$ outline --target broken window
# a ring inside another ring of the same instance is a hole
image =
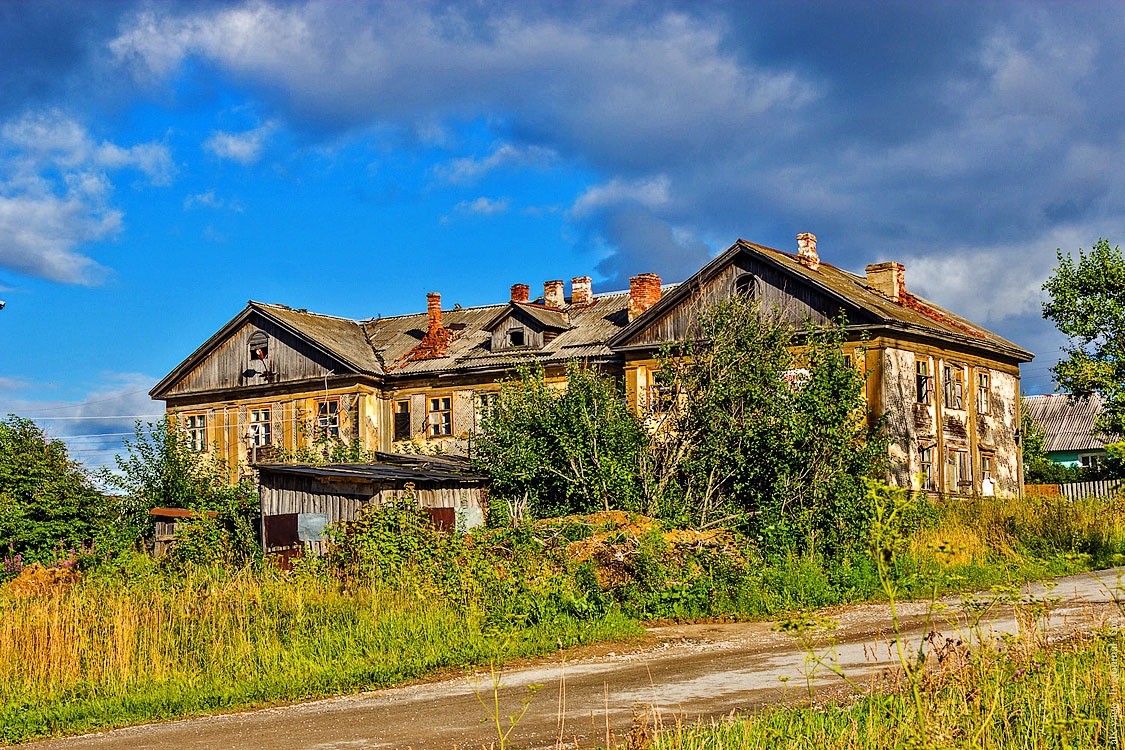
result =
[[[411,438],[410,399],[395,400],[394,413],[394,423],[393,427],[394,435],[393,440],[398,441],[407,440]]]
[[[258,408],[250,408],[249,413],[249,423],[248,437],[250,446],[267,446],[272,444],[272,410],[270,406]]]
[[[977,372],[977,410],[978,414],[986,415],[990,413],[990,372]]]
[[[916,361],[916,401],[920,404],[929,404],[932,387],[932,379],[929,370],[929,364],[928,360]]]
[[[931,491],[935,489],[934,462],[934,446],[924,447],[920,449],[920,464],[921,472],[920,483],[922,489]]]
[[[964,410],[964,367],[956,364],[948,364],[943,367],[944,403],[944,408]]]
[[[267,359],[268,355],[268,344],[269,342],[267,334],[261,331],[257,331],[251,335],[249,342],[249,356],[251,361],[263,361]]]
[[[207,418],[205,414],[190,414],[185,416],[185,426],[191,450],[198,452],[204,452],[208,450],[207,429]]]
[[[452,395],[433,397],[428,399],[429,408],[428,413],[429,435],[433,437],[452,436]]]
[[[752,274],[747,273],[737,277],[734,283],[734,295],[745,297],[752,299],[757,297],[758,289],[758,279]]]
[[[525,331],[522,329],[513,329],[508,332],[508,343],[509,347],[516,348],[525,346],[526,337],[525,336]]]
[[[986,479],[991,480],[993,471],[993,455],[994,454],[982,451],[980,456],[981,464],[981,475],[982,481]]]
[[[500,400],[500,392],[493,391],[477,394],[476,401],[476,422],[478,426],[481,424],[486,414],[498,405]]]
[[[671,410],[675,396],[675,390],[668,375],[660,371],[650,372],[648,399],[648,409],[655,414],[663,414]]]
[[[338,439],[340,435],[339,428],[339,399],[328,399],[318,403],[317,424],[317,431],[318,437],[325,439]]]
[[[971,493],[973,483],[969,469],[968,452],[962,449],[947,449],[947,491],[951,493],[967,494]]]

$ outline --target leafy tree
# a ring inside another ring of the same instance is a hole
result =
[[[640,497],[638,458],[647,441],[644,427],[625,403],[620,383],[574,361],[567,363],[565,385],[550,384],[540,365],[520,365],[515,378],[503,384],[498,403],[483,414],[481,434],[474,446],[474,462],[492,480],[492,492],[508,501],[510,515],[519,516],[525,506],[535,517],[613,509],[637,509]]]
[[[44,555],[61,541],[63,545],[72,546],[92,539],[105,518],[108,502],[93,486],[81,467],[69,458],[66,446],[61,440],[48,438],[33,421],[10,415],[0,423],[0,551],[18,553],[29,559]]]
[[[1069,337],[1069,344],[1063,349],[1067,357],[1052,368],[1055,380],[1062,388],[1081,398],[1096,392],[1103,399],[1104,409],[1098,426],[1107,433],[1125,435],[1125,262],[1119,247],[1111,247],[1107,240],[1100,238],[1088,254],[1079,249],[1077,262],[1069,255],[1058,251],[1058,267],[1043,286],[1051,298],[1043,304],[1043,317],[1052,321],[1060,331]]]
[[[126,495],[118,521],[119,531],[124,541],[134,542],[148,535],[152,526],[148,510],[158,507],[166,507],[215,512],[227,535],[225,544],[235,551],[225,557],[245,558],[258,552],[255,522],[259,512],[259,500],[253,482],[245,477],[232,484],[230,471],[224,461],[193,450],[189,437],[177,424],[174,417],[170,416],[158,423],[136,424],[134,439],[125,441],[126,455],[116,455],[117,471],[104,470],[98,477],[105,485],[116,488]]]
[[[663,392],[654,406],[654,436],[650,465],[645,468],[646,496],[652,509],[663,508],[663,514],[684,517],[701,526],[739,519],[744,521],[766,546],[834,551],[865,543],[871,508],[864,480],[885,473],[888,447],[881,417],[867,414],[863,372],[845,359],[843,326],[807,324],[801,332],[744,297],[736,297],[699,312],[697,333],[662,355],[659,378]]]

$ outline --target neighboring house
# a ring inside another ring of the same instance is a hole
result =
[[[846,318],[851,360],[867,372],[867,397],[874,413],[888,412],[893,441],[891,482],[899,486],[963,493],[979,492],[986,477],[1000,494],[1016,494],[1022,489],[1022,461],[1017,439],[1020,420],[1019,364],[1032,360],[1030,352],[907,291],[902,264],[869,265],[862,277],[820,262],[812,234],[801,234],[796,255],[740,240],[683,283],[663,286],[654,273],[632,277],[629,292],[592,295],[590,277],[574,277],[568,298],[562,281],[546,281],[543,296],[531,301],[528,285],[512,285],[510,300],[500,304],[442,310],[439,294],[427,294],[427,313],[352,321],[253,301],[151,390],[181,420],[198,450],[213,450],[233,465],[269,458],[277,445],[292,449],[320,437],[335,438],[373,450],[411,450],[420,445],[464,453],[480,418],[519,358],[540,361],[550,377],[559,377],[567,360],[579,359],[623,379],[630,403],[643,412],[657,377],[659,349],[668,342],[682,339],[701,307],[736,294],[754,297],[796,325]]]
[[[1065,393],[1026,396],[1025,400],[1029,413],[1044,433],[1044,450],[1051,461],[1069,467],[1095,468],[1104,461],[1106,454],[1104,445],[1108,442],[1114,442],[1115,438],[1100,433],[1096,427],[1096,421],[1103,411],[1102,399],[1096,393],[1085,399],[1077,399]]]

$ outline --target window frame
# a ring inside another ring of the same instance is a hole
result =
[[[392,410],[392,441],[397,442],[409,440],[413,437],[413,433],[411,417],[411,398],[394,399]],[[403,436],[399,430],[399,421],[398,417],[404,413],[406,416],[405,434]],[[399,406],[405,404],[406,410],[400,410]]]
[[[508,329],[505,336],[506,348],[511,349],[518,349],[528,347],[528,340],[527,329],[522,327]],[[515,343],[513,337],[518,335],[520,339],[520,343]]]
[[[265,447],[273,445],[272,424],[273,408],[272,404],[247,407],[247,411],[249,446],[254,447]],[[266,420],[255,419],[255,414],[259,415],[264,412],[266,416]],[[262,440],[262,430],[257,428],[264,425],[265,440]]]
[[[930,364],[929,359],[915,359],[916,399],[916,403],[924,405],[931,404],[933,389],[933,377],[929,370]]]
[[[943,366],[943,408],[964,411],[965,407],[964,396],[964,386],[965,366],[956,363],[946,362]]]
[[[261,361],[266,361],[269,356],[269,335],[262,331],[257,329],[249,338],[247,342],[248,352],[250,362]],[[262,345],[257,347],[255,345],[256,341],[263,341]],[[260,350],[263,356],[257,356]]]
[[[985,479],[989,479],[995,483],[995,478],[993,474],[995,464],[994,453],[990,451],[980,451],[980,477],[982,484]]]
[[[919,459],[921,472],[924,476],[921,482],[921,489],[924,491],[936,491],[936,478],[934,470],[934,454],[936,450],[935,444],[930,446],[919,448]]]
[[[974,486],[971,467],[969,463],[969,451],[964,448],[957,448],[946,446],[946,467],[953,467],[946,479],[947,490],[952,494],[966,494],[961,491],[961,484],[968,484],[970,494]]]
[[[479,426],[486,413],[497,406],[499,402],[501,393],[499,390],[491,390],[487,391],[479,391],[474,394],[475,424]]]
[[[991,414],[991,372],[987,370],[978,370],[976,373],[977,387],[977,413],[983,415],[987,415]]]
[[[188,436],[189,448],[195,453],[210,453],[210,444],[208,438],[209,421],[206,412],[192,412],[184,414],[184,429]]]
[[[331,397],[317,400],[316,427],[316,435],[318,439],[340,439],[340,397]],[[323,406],[325,413],[321,412]],[[328,408],[334,405],[334,409]]]
[[[428,438],[443,438],[452,436],[453,410],[453,393],[435,395],[428,395],[426,400],[427,412],[427,429],[426,433]],[[448,399],[448,409],[432,409],[436,401],[440,408],[442,399]],[[434,415],[438,415],[439,422],[434,423]]]
[[[759,280],[756,274],[745,272],[738,275],[733,279],[731,286],[732,296],[743,297],[752,300],[758,299],[759,293]]]

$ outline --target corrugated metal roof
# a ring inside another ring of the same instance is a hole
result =
[[[866,276],[859,276],[821,261],[817,270],[813,271],[800,263],[795,255],[745,241],[740,239],[737,244],[757,251],[779,263],[790,271],[822,285],[881,318],[900,322],[934,332],[944,337],[977,338],[997,348],[1031,359],[1032,354],[1011,342],[917,295],[910,294],[917,306],[896,302],[867,286]]]
[[[1067,393],[1026,396],[1025,401],[1029,414],[1039,424],[1045,435],[1044,448],[1048,452],[1059,451],[1094,450],[1103,449],[1105,442],[1112,442],[1120,438],[1105,435],[1096,431],[1096,421],[1102,412],[1102,400],[1096,393],[1085,399],[1077,399]]]
[[[368,341],[363,327],[359,321],[314,313],[303,310],[295,310],[283,305],[260,303],[251,301],[250,305],[259,309],[268,315],[299,331],[365,372],[383,374],[383,366],[376,352]]]
[[[362,481],[378,481],[382,480],[420,482],[456,482],[468,484],[478,484],[484,481],[483,476],[435,464],[405,465],[397,463],[349,463],[318,465],[310,464],[258,464],[254,467],[261,473],[287,474]]]

